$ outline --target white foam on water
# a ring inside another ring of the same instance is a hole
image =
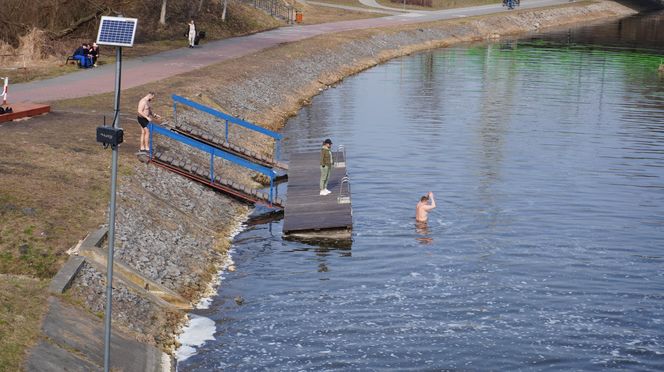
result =
[[[175,352],[175,357],[178,362],[186,360],[197,353],[197,347],[201,346],[207,341],[214,340],[214,334],[216,331],[216,326],[213,320],[205,317],[193,314],[188,314],[189,320],[189,324],[183,328],[183,332],[178,336],[178,340],[181,345]],[[216,294],[216,290],[223,278],[223,273],[234,263],[232,256],[234,249],[230,248],[227,253],[226,256],[219,266],[217,274],[209,284],[204,297],[200,300],[196,306],[197,309],[208,309],[212,302],[213,298]],[[244,230],[244,224],[246,219],[237,224],[228,238],[231,240]]]
[[[187,327],[185,327],[184,332],[177,338],[181,345],[176,351],[175,356],[178,361],[182,361],[196,354],[196,348],[202,346],[207,341],[214,340],[214,334],[216,330],[215,322],[211,319],[193,314],[189,314],[190,321]]]

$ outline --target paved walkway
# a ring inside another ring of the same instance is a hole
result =
[[[160,53],[151,56],[127,60],[123,63],[122,76],[122,88],[127,89],[163,79],[231,59],[247,55],[282,43],[298,41],[319,35],[344,31],[410,24],[488,14],[508,11],[499,4],[425,12],[412,12],[386,17],[345,21],[305,26],[289,26],[247,36],[231,38],[207,43],[198,49],[183,48]],[[11,85],[9,95],[10,102],[30,101],[37,102],[46,102],[81,97],[115,91],[115,64],[108,64],[89,70],[83,70],[51,79]],[[570,0],[522,0],[521,9],[535,8],[568,3]],[[105,48],[108,54],[111,48]]]

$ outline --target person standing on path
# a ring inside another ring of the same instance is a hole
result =
[[[327,188],[332,166],[333,166],[332,152],[331,150],[332,142],[329,138],[324,141],[321,149],[320,164],[321,173],[320,178],[320,195],[323,196],[327,195],[331,193]]]
[[[436,207],[436,202],[435,204],[434,196],[432,192],[428,192],[428,195],[422,196],[416,207],[416,222],[426,222],[428,219],[428,212]]]
[[[188,28],[188,34],[189,48],[193,48],[195,44],[196,32],[196,27],[194,22],[193,19],[189,21]]]
[[[150,147],[149,142],[149,133],[148,124],[155,118],[160,118],[160,116],[152,112],[151,102],[155,95],[151,90],[147,95],[140,100],[138,104],[137,114],[137,120],[140,125],[142,129],[140,141],[140,152],[148,152]]]

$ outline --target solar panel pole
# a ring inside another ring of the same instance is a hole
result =
[[[114,252],[115,230],[115,217],[116,195],[117,179],[118,157],[118,146],[113,146],[112,151],[111,195],[110,199],[109,224],[109,236],[107,266],[107,284],[106,297],[105,322],[104,347],[104,371],[109,372],[110,366],[111,323],[112,305],[112,291],[113,269]],[[116,69],[115,92],[115,104],[113,126],[115,128],[119,128],[120,93],[121,79],[122,51],[122,47],[116,46]]]
[[[107,278],[104,340],[104,371],[109,372],[110,368],[112,301],[113,268],[115,235],[115,216],[118,161],[119,152],[118,145],[122,143],[123,132],[119,125],[122,54],[122,47],[133,47],[137,23],[137,18],[125,18],[121,14],[117,17],[102,16],[100,22],[97,38],[97,44],[104,45],[111,45],[116,47],[116,65],[115,98],[113,128],[97,127],[97,141],[101,142],[112,147],[111,191],[109,211],[109,235],[107,265]]]

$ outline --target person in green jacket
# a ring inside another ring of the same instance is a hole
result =
[[[320,181],[320,195],[323,196],[327,195],[331,193],[327,188],[329,178],[333,164],[332,153],[331,149],[332,143],[331,139],[326,139],[323,143],[321,150],[320,165],[321,172]]]

